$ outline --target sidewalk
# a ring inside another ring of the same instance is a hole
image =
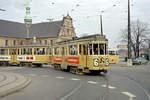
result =
[[[26,87],[31,81],[31,79],[27,77],[25,77],[22,75],[14,73],[6,72],[1,72],[0,70],[0,98],[5,96],[11,93],[17,92],[18,91]]]
[[[112,64],[109,66],[114,67],[125,68],[129,69],[138,70],[144,70],[150,72],[150,62],[149,62],[146,64],[139,65],[127,66],[127,62],[119,62],[119,64]]]

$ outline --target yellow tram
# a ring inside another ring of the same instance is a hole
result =
[[[119,63],[119,59],[118,50],[114,49],[108,49],[109,59],[109,63],[112,64],[118,64]]]
[[[72,40],[64,41],[50,45],[43,45],[35,44],[25,45],[10,47],[0,47],[0,65],[4,65],[2,64],[8,65],[8,64],[12,65],[16,65],[25,66],[25,65],[29,66],[33,66],[35,65],[40,66],[43,64],[51,64],[53,65],[55,69],[60,69],[72,72],[73,73],[79,74],[80,73],[98,73],[102,72],[107,73],[108,67],[109,69],[108,49],[108,41],[104,35],[101,35],[97,34],[95,35],[85,36],[80,38],[76,38]]]
[[[46,64],[50,63],[50,56],[51,56],[50,54],[51,50],[50,46],[43,46],[35,44],[31,44],[29,45],[15,46],[11,47],[7,46],[9,47],[1,47],[0,50],[0,65],[4,65],[2,64],[9,65],[7,64],[12,65],[28,66],[38,65],[36,66],[41,66],[42,64]]]
[[[73,40],[66,41],[58,43],[54,45],[53,46],[53,59],[52,64],[53,64],[55,69],[60,69],[70,71],[70,72],[78,74],[79,73],[92,73],[90,72],[98,73],[103,72],[107,73],[108,68],[109,64],[108,53],[108,49],[107,44],[108,46],[108,41],[105,37],[105,36],[100,35],[96,34],[98,35],[84,36],[86,37],[77,38]]]

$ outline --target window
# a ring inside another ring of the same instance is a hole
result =
[[[99,44],[99,53],[100,55],[104,55],[105,50],[104,45],[105,44]]]
[[[53,40],[50,40],[50,44],[53,45]]]
[[[45,40],[45,45],[47,45],[47,40]]]
[[[32,55],[32,48],[22,48],[21,50],[21,54],[24,55]]]
[[[46,53],[46,49],[44,48],[34,48],[34,55],[45,55]]]
[[[93,51],[92,50],[92,44],[89,44],[89,53],[91,56]]]
[[[54,53],[55,55],[59,55],[59,48],[57,47],[55,48],[54,49]]]
[[[65,49],[66,48],[62,47],[61,52],[62,55],[65,55]]]
[[[93,44],[93,47],[94,55],[98,55],[98,50],[99,52],[98,48],[99,50],[98,45],[99,44]]]
[[[87,55],[88,55],[88,46],[83,44],[82,46],[80,43],[79,48],[79,54],[82,55],[80,54]]]
[[[69,54],[72,55],[77,55],[77,45],[73,45],[69,46]]]
[[[51,48],[46,48],[46,53],[47,55],[51,55],[52,53],[52,52]]]
[[[106,44],[93,44],[93,51],[94,55],[104,55],[106,52]],[[91,47],[90,46],[90,48],[91,48]],[[90,53],[91,55],[91,52]]]
[[[0,49],[0,55],[8,55],[8,49]]]
[[[8,46],[8,40],[5,41],[5,46]]]
[[[39,41],[40,45],[42,43],[40,39]]]
[[[16,40],[14,40],[13,43],[13,45],[16,45]]]
[[[23,45],[23,41],[22,42],[21,40],[20,45]]]

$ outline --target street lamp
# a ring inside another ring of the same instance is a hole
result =
[[[130,20],[130,0],[128,0],[128,57],[127,66],[132,66],[131,52],[131,33]]]

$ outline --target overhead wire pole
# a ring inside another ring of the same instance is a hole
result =
[[[132,66],[131,52],[131,33],[130,20],[130,0],[128,0],[128,60],[127,64],[128,66]]]
[[[101,31],[101,35],[103,35],[103,28],[102,17],[102,13],[100,16],[100,21]]]
[[[102,17],[102,13],[106,10],[107,12],[106,8],[105,10],[102,10],[100,16],[100,25],[101,35],[103,35],[103,24]],[[108,9],[109,9],[116,6],[116,5],[111,6],[113,7],[107,8]]]

